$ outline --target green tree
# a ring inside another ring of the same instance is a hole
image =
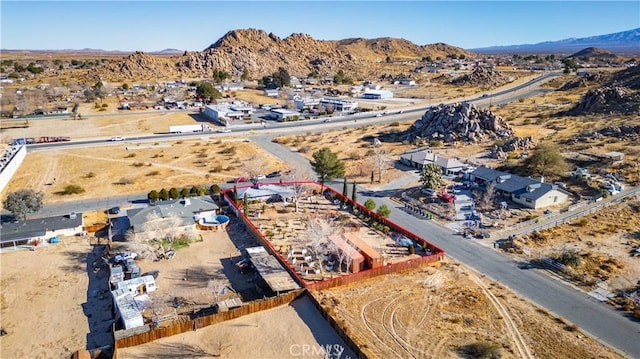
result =
[[[346,202],[348,197],[348,186],[347,179],[345,176],[343,184],[343,189],[342,193],[343,197],[341,201],[343,205],[347,203]]]
[[[421,176],[420,180],[425,188],[430,188],[436,190],[440,188],[443,184],[442,171],[441,167],[434,163],[430,163],[424,165],[422,169]]]
[[[370,210],[375,210],[376,206],[377,206],[374,200],[370,198],[365,201],[364,206]]]
[[[128,90],[129,89],[129,85],[127,83],[123,83],[122,86],[122,87],[124,90]]]
[[[241,80],[244,81],[249,80],[250,78],[250,74],[247,68],[244,68],[241,76]]]
[[[567,164],[559,149],[556,145],[549,143],[541,143],[536,148],[533,153],[525,162],[525,166],[533,170],[531,174],[534,175],[544,176],[552,172],[558,173],[566,170]]]
[[[199,196],[199,194],[200,192],[198,187],[196,186],[192,186],[190,190],[190,196],[192,197]]]
[[[215,69],[213,71],[212,78],[214,82],[214,83],[219,84],[230,77],[229,73],[226,72],[221,70]]]
[[[243,197],[243,211],[245,215],[248,215],[248,196],[246,192],[246,190]]]
[[[180,194],[182,198],[185,198],[190,197],[190,190],[186,187],[185,187],[181,189]]]
[[[290,76],[288,72],[285,68],[279,66],[278,71],[277,71],[272,74],[272,80],[273,82],[277,87],[290,86]]]
[[[162,200],[168,200],[169,198],[169,192],[164,188],[162,188],[159,193],[159,198]]]
[[[28,214],[37,212],[42,208],[44,193],[28,189],[23,189],[9,193],[3,202],[3,208],[12,213],[16,219],[25,220]]]
[[[342,69],[340,69],[334,76],[334,83],[337,84],[342,84],[344,81],[345,77],[344,73]]]
[[[345,172],[344,163],[338,159],[337,155],[331,151],[328,147],[325,147],[312,154],[313,160],[309,162],[318,176],[320,183],[324,184],[325,181],[344,176]]]
[[[352,184],[352,193],[351,198],[354,203],[357,203],[357,191],[356,184],[354,181]]]
[[[148,199],[150,203],[156,202],[160,197],[160,196],[158,192],[159,191],[153,190],[148,193]]]
[[[172,199],[178,199],[180,196],[180,191],[176,188],[174,187],[169,190],[169,197]]]
[[[388,218],[391,212],[391,210],[384,204],[383,204],[379,206],[377,210],[377,213],[383,217]]]
[[[212,184],[209,189],[211,194],[217,196],[219,196],[222,191],[221,187],[217,184]]]
[[[204,101],[210,102],[214,99],[222,98],[222,94],[209,82],[200,82],[196,88],[196,94],[200,96]]]

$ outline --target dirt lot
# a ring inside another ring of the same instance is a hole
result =
[[[168,142],[130,144],[126,142],[115,142],[110,146],[61,150],[53,150],[29,153],[4,192],[9,192],[24,188],[39,190],[45,193],[44,201],[48,204],[53,203],[144,192],[166,188],[209,184],[219,182],[225,182],[238,175],[246,175],[247,169],[239,165],[258,162],[266,173],[287,168],[284,163],[252,143],[239,139],[225,137],[224,140],[205,139]],[[59,194],[68,185],[77,185],[84,189],[82,193],[66,195]]]
[[[92,249],[88,242],[78,237],[61,238],[61,243],[45,247],[39,246],[36,251],[19,251],[0,254],[1,282],[1,325],[9,334],[0,338],[1,356],[5,358],[59,358],[68,357],[74,351],[85,348],[89,328],[88,320],[83,311],[83,303],[87,302],[88,280],[86,265],[87,255]]]
[[[500,285],[492,283],[456,263],[445,263],[439,268],[430,267],[405,273],[390,275],[350,286],[324,291],[318,294],[322,304],[347,329],[347,333],[369,354],[376,357],[412,357],[457,358],[464,355],[466,347],[475,343],[487,343],[492,350],[500,352],[503,358],[535,357],[540,358],[620,358],[617,354],[596,341],[582,334],[562,318],[555,318],[542,309],[537,308]]]
[[[355,357],[331,328],[307,299],[301,298],[288,305],[249,315],[219,324],[206,327],[193,332],[184,333],[139,346],[118,350],[118,357],[128,359],[156,357],[161,358],[189,357],[254,358],[272,359],[301,356],[315,358],[324,358],[320,349],[330,346],[328,352],[332,358],[342,358]],[[302,354],[306,347],[306,355]]]
[[[82,139],[108,139],[113,136],[122,136],[129,137],[147,134],[168,132],[170,125],[198,124],[195,116],[186,112],[151,111],[139,112],[124,112],[120,111],[120,115],[114,116],[96,116],[86,117],[82,120],[62,119],[29,119],[27,128],[8,129],[3,131],[0,137],[1,143],[9,143],[11,139],[23,137],[58,136],[68,136],[73,140]],[[24,124],[24,120],[3,120],[3,122],[12,121],[17,121],[17,124]]]
[[[635,287],[640,276],[640,257],[632,257],[631,253],[636,248],[640,248],[640,199],[635,197],[620,204],[611,206],[598,212],[554,228],[545,230],[516,239],[517,244],[528,249],[529,254],[523,257],[531,259],[543,256],[554,258],[560,257],[564,253],[577,252],[580,258],[579,264],[571,266],[579,273],[584,274],[595,280],[608,277],[609,290],[624,289]]]

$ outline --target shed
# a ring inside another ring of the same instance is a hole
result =
[[[364,256],[344,239],[339,236],[332,236],[328,239],[333,242],[336,246],[337,250],[345,254],[347,260],[351,261],[350,267],[347,269],[352,273],[356,273],[360,271],[365,269],[365,260]]]
[[[366,263],[368,268],[374,268],[379,267],[384,265],[384,261],[382,255],[376,250],[363,241],[360,237],[352,233],[346,232],[344,236],[348,243],[357,249],[366,259]]]

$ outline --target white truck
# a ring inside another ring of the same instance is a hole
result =
[[[177,125],[169,126],[169,132],[172,133],[182,133],[203,132],[208,132],[213,130],[211,127],[205,124],[195,124],[193,125]]]

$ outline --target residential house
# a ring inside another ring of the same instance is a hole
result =
[[[271,109],[268,115],[278,121],[283,122],[291,120],[294,120],[300,116],[300,113],[296,111],[293,111],[285,109]]]
[[[72,236],[83,232],[83,222],[82,213],[76,213],[74,212],[67,215],[24,220],[24,221],[7,222],[0,224],[0,248],[3,250],[11,248],[16,249],[20,246],[28,246],[37,245],[46,241],[50,241],[58,236]]]
[[[363,95],[364,100],[365,99],[370,99],[374,100],[387,99],[393,98],[393,94],[391,91],[385,90],[366,90]]]
[[[291,201],[295,198],[295,193],[293,189],[287,186],[273,185],[259,185],[261,186],[256,186],[238,189],[238,198],[243,199],[246,192],[247,199],[265,201],[269,200],[284,201],[284,202]]]
[[[496,193],[509,198],[514,202],[533,209],[538,209],[550,206],[565,203],[568,199],[569,193],[557,185],[548,183],[528,177],[524,177],[484,167],[480,167],[470,173],[469,179],[484,185],[495,184]]]
[[[269,97],[273,97],[275,98],[279,97],[279,91],[276,89],[265,89],[264,91],[264,95]]]
[[[432,152],[432,150],[424,147],[405,152],[399,157],[402,164],[421,170],[425,164],[434,163],[442,168],[443,174],[448,175],[452,175],[461,172],[465,165],[457,159],[440,156]]]
[[[181,220],[176,229],[183,230],[194,227],[196,222],[201,218],[208,217],[217,214],[219,208],[210,196],[199,196],[172,200],[162,201],[153,206],[128,210],[127,215],[129,219],[132,230],[137,233],[144,232],[144,226],[149,220],[154,219],[162,220],[166,218],[177,217]]]
[[[357,102],[345,99],[325,97],[320,100],[319,104],[327,106],[333,106],[334,111],[353,111],[357,108],[358,104]]]

